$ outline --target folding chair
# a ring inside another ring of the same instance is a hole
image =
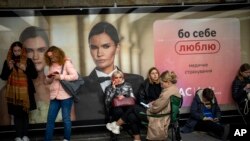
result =
[[[181,141],[182,139],[180,133],[179,121],[180,115],[180,111],[179,109],[181,108],[183,100],[183,99],[182,95],[181,98],[180,98],[176,96],[171,96],[170,99],[171,104],[170,102],[171,109],[170,113],[162,114],[153,114],[149,115],[145,113],[141,112],[139,113],[142,115],[143,115],[156,118],[160,118],[165,116],[169,116],[170,114],[170,124],[168,129],[171,129],[172,141]],[[144,121],[142,121],[142,124],[147,126],[148,123]]]

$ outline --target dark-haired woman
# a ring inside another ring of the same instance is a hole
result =
[[[38,74],[36,70],[35,66],[31,59],[27,58],[26,50],[20,42],[16,41],[16,42],[12,43],[8,52],[6,61],[4,63],[1,75],[1,79],[6,80],[7,83],[6,88],[6,97],[8,109],[9,114],[14,116],[14,123],[16,132],[16,136],[15,141],[29,141],[28,134],[29,116],[29,111],[36,109],[36,105],[34,96],[35,90],[32,80],[37,78]]]
[[[243,114],[244,118],[249,125],[250,121],[250,116],[249,112],[250,102],[250,66],[248,63],[245,63],[240,66],[238,73],[233,82],[232,87],[232,95],[234,100],[238,105],[242,114]]]

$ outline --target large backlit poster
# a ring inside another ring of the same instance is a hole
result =
[[[211,6],[149,7],[141,7],[131,8],[127,7],[93,8],[60,9],[54,10],[50,9],[32,10],[25,9],[19,10],[0,10],[0,70],[1,72],[11,43],[20,39],[21,35],[25,29],[33,26],[42,28],[48,38],[49,42],[38,42],[42,40],[34,40],[33,44],[24,43],[29,50],[28,56],[34,61],[39,77],[33,81],[36,91],[35,96],[37,109],[30,112],[30,124],[36,126],[47,122],[47,115],[49,104],[49,86],[43,83],[49,67],[44,64],[43,54],[48,47],[53,45],[61,48],[71,60],[78,72],[85,78],[90,78],[95,70],[97,62],[91,53],[89,41],[88,37],[93,26],[100,22],[107,22],[112,24],[116,29],[120,38],[119,46],[119,50],[112,53],[112,63],[124,72],[128,74],[138,75],[142,76],[146,79],[149,68],[156,66],[162,72],[166,70],[176,71],[178,79],[177,85],[184,98],[183,106],[181,110],[184,114],[188,113],[192,99],[197,89],[207,87],[211,87],[215,92],[222,111],[235,110],[235,106],[232,100],[231,93],[231,85],[232,81],[237,74],[237,71],[242,63],[249,63],[250,57],[250,13],[249,6],[237,5],[232,7],[224,5],[212,8]],[[73,125],[104,125],[105,121],[104,101],[101,87],[98,83],[96,84],[85,85],[84,90],[91,89],[81,93],[81,102],[73,105],[75,111],[72,115]],[[7,130],[3,126],[13,125],[13,118],[8,113],[5,97],[6,89],[6,81],[0,80],[0,130]],[[55,122],[62,122],[62,118],[60,114]],[[96,90],[101,91],[100,95],[93,94]],[[133,83],[139,81],[134,78]]]
[[[231,84],[241,64],[240,57],[241,56],[240,49],[240,24],[238,20],[233,18],[221,18],[219,19],[194,19],[172,20],[159,20],[154,23],[154,38],[155,62],[156,66],[162,70],[166,69],[171,70],[176,72],[178,77],[178,84],[181,93],[184,97],[183,106],[189,106],[191,103],[196,90],[202,88],[208,87],[212,88],[215,92],[217,99],[220,104],[234,104],[231,95]]]

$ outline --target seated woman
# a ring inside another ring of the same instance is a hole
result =
[[[146,105],[155,100],[158,98],[161,92],[160,78],[160,74],[159,70],[155,67],[151,67],[148,72],[147,77],[144,81],[139,90],[139,92],[137,100],[138,105],[135,106],[135,113],[140,120],[145,121],[147,121],[147,117],[140,114],[140,112],[146,113],[147,107],[143,106],[142,103],[146,104]]]
[[[191,105],[190,113],[190,117],[186,124],[181,128],[181,132],[184,133],[188,133],[193,131],[194,130],[198,130],[212,133],[217,136],[223,140],[226,140],[229,133],[229,125],[227,125],[223,126],[223,125],[219,123],[219,121],[221,117],[221,113],[220,108],[218,104],[213,90],[209,88],[204,88],[206,89],[201,89],[197,91],[195,96]]]
[[[107,123],[106,128],[116,134],[120,134],[120,126],[125,123],[128,123],[131,127],[132,132],[134,137],[134,141],[140,141],[140,134],[139,127],[139,122],[134,113],[133,110],[134,105],[128,106],[120,106],[118,107],[112,106],[112,102],[114,98],[123,99],[127,97],[132,97],[135,101],[135,97],[133,93],[132,86],[128,83],[124,81],[124,76],[122,72],[118,70],[112,74],[112,84],[107,87],[105,91],[105,102],[106,110],[112,117],[112,123]]]
[[[170,97],[172,96],[176,96],[181,98],[181,93],[180,95],[179,90],[176,85],[177,81],[177,77],[175,73],[173,72],[168,71],[164,71],[161,75],[160,78],[160,82],[162,89],[162,91],[158,99],[157,99],[149,104],[149,108],[147,110],[147,114],[162,114],[169,113],[171,110],[170,101]],[[148,140],[165,140],[168,136],[168,127],[170,123],[170,116],[165,116],[161,118],[148,117],[149,122],[148,126],[147,137]]]
[[[244,64],[242,64],[237,75],[234,80],[232,86],[232,95],[234,100],[238,105],[242,114],[244,115],[247,123],[249,124],[250,122],[249,106],[250,102],[249,103],[250,95],[250,65],[246,63]]]

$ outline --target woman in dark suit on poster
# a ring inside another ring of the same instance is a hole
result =
[[[96,66],[94,70],[88,76],[84,77],[85,83],[81,88],[79,96],[80,99],[78,103],[75,104],[76,112],[76,120],[95,120],[95,124],[99,123],[96,120],[100,121],[100,123],[104,123],[107,116],[106,115],[104,101],[104,92],[106,87],[111,84],[110,78],[112,75],[112,73],[119,69],[114,63],[115,55],[119,52],[120,48],[120,40],[116,28],[111,24],[107,22],[100,22],[93,26],[89,34],[88,38],[90,50],[90,53],[94,62]],[[143,77],[139,75],[133,74],[124,73],[125,81],[131,84],[135,94],[136,94],[140,86],[143,81]],[[87,110],[82,110],[83,108]]]

